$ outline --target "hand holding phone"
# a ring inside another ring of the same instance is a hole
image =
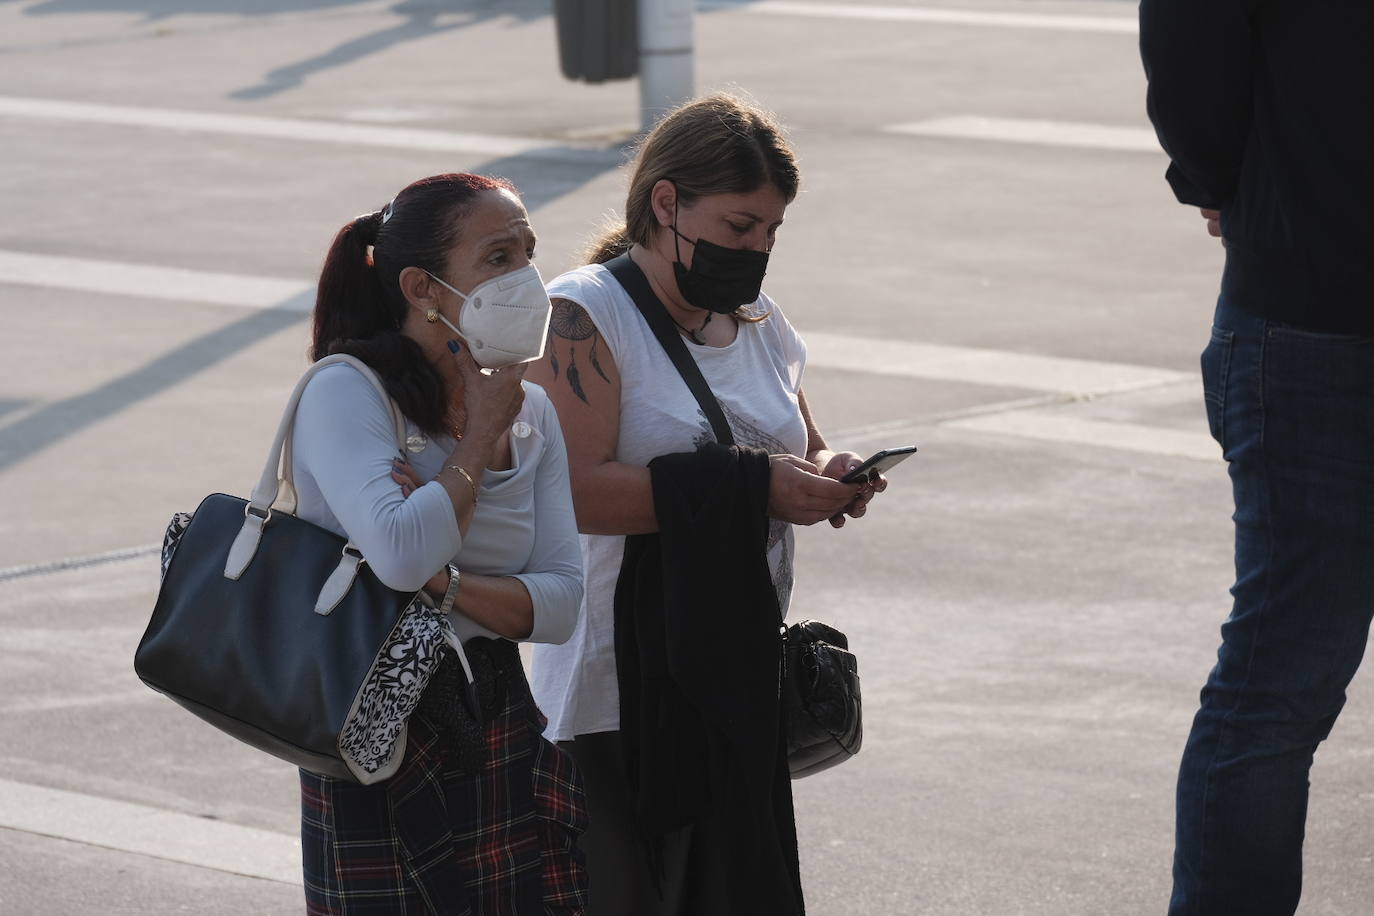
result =
[[[918,451],[915,445],[881,450],[839,479],[841,483],[850,484],[860,483],[884,473]]]

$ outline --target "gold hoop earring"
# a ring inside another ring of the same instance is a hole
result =
[[[438,321],[439,317],[439,312],[437,308],[431,308],[426,313],[426,320],[430,323],[434,323]]]

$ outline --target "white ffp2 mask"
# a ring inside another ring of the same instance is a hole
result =
[[[484,282],[466,294],[430,273],[433,279],[464,300],[457,328],[440,313],[439,318],[468,344],[477,365],[493,369],[535,360],[543,356],[552,310],[552,306],[537,268],[532,263]]]

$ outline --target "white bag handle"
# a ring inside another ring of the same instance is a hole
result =
[[[246,511],[245,522],[229,551],[224,574],[226,578],[237,580],[256,553],[263,528],[274,510],[295,515],[296,499],[292,466],[291,435],[300,398],[309,381],[319,370],[332,365],[349,365],[365,377],[379,393],[392,415],[398,448],[404,450],[406,439],[405,419],[374,371],[358,358],[345,354],[334,354],[317,361],[302,376],[289,397],[260,478],[251,495]],[[324,585],[315,609],[318,613],[328,614],[346,594],[364,558],[351,541],[343,549],[340,564]],[[280,494],[282,498],[281,505],[273,508]]]
[[[285,409],[260,478],[251,495],[250,506],[263,511],[269,510],[276,501],[280,482],[289,488],[290,508],[284,503],[281,510],[294,515],[294,488],[290,440],[299,401],[308,382],[320,369],[339,364],[350,365],[372,384],[392,414],[398,447],[404,450],[406,437],[405,420],[376,373],[365,363],[356,357],[345,354],[335,354],[323,358],[309,367],[294,388]],[[288,461],[281,461],[284,453]]]

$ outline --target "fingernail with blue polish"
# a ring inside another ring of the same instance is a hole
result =
[[[456,340],[449,340],[447,343],[449,349],[452,353],[456,354],[460,352],[461,348],[459,344]]]

